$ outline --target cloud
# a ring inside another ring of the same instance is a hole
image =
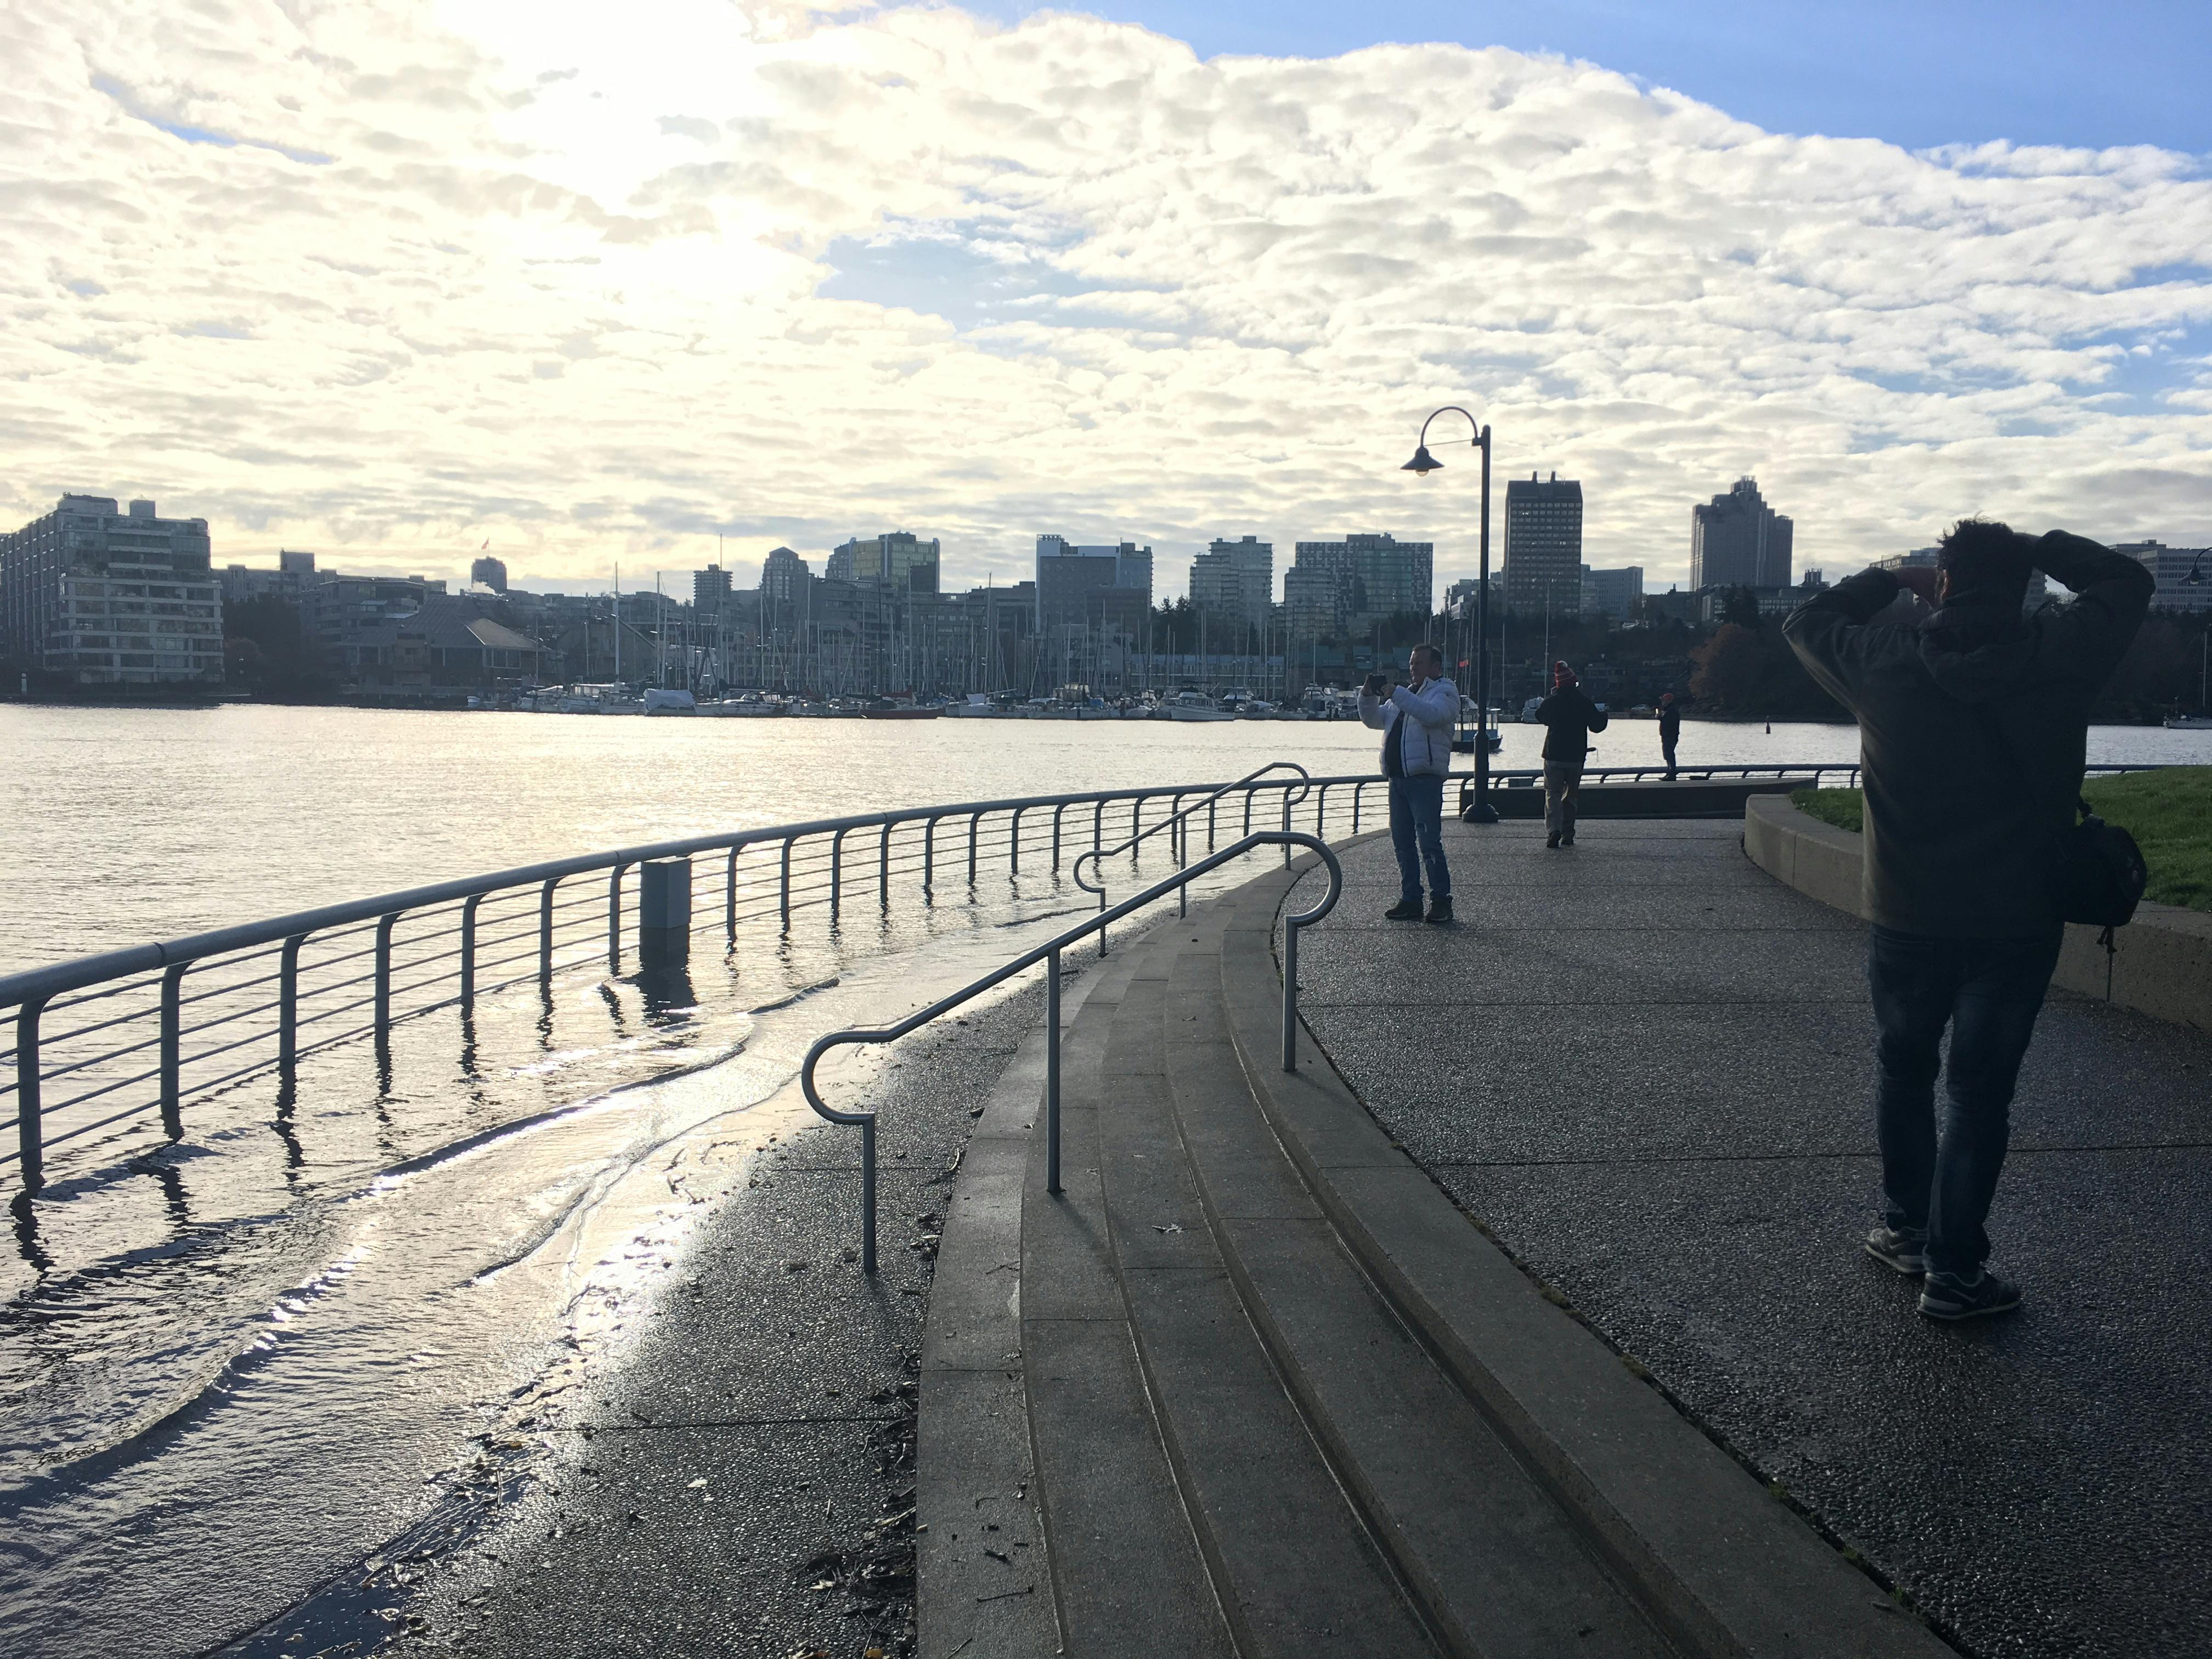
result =
[[[1165,36],[1065,14],[1003,28],[945,7],[823,16],[799,6],[645,0],[611,29],[595,9],[411,0],[368,11],[248,1],[139,19],[40,0],[3,0],[21,50],[0,98],[0,188],[16,239],[46,261],[1,285],[13,465],[0,510],[27,519],[66,487],[149,494],[212,521],[220,560],[301,545],[461,564],[487,533],[549,574],[704,563],[718,526],[753,553],[897,526],[945,538],[953,580],[1018,574],[1037,531],[1154,543],[1170,592],[1183,555],[1216,534],[1293,540],[1369,528],[1433,538],[1445,574],[1474,558],[1473,467],[1415,483],[1396,470],[1431,408],[1461,402],[1494,426],[1499,471],[1553,468],[1584,481],[1591,563],[1643,562],[1661,586],[1686,575],[1688,507],[1747,471],[1796,523],[1800,562],[1838,568],[1918,544],[1963,512],[2178,542],[2212,535],[2212,183],[2199,160],[2143,148],[2090,152],[1986,145],[1916,155],[1873,141],[1779,137],[1592,65],[1454,46],[1380,46],[1327,61],[1197,58]]]

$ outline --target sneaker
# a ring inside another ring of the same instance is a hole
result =
[[[1447,896],[1433,900],[1424,920],[1429,924],[1445,925],[1452,923],[1454,920],[1452,899]]]
[[[1557,832],[1553,832],[1547,835],[1546,844],[1547,849],[1558,849],[1561,843],[1561,836]]]
[[[1422,920],[1422,907],[1418,900],[1402,900],[1384,913],[1384,919],[1395,921],[1417,921]]]
[[[1984,1268],[1972,1281],[1957,1275],[1930,1269],[1925,1274],[1917,1309],[1926,1317],[1953,1322],[2012,1310],[2021,1306],[2021,1294],[2019,1286]]]
[[[1565,848],[1572,848],[1575,843],[1575,836],[1573,831],[1570,830],[1563,833],[1559,838],[1559,845]]]
[[[1925,1271],[1924,1254],[1926,1237],[1924,1231],[1899,1231],[1882,1225],[1869,1231],[1864,1245],[1867,1255],[1901,1274],[1915,1278]]]

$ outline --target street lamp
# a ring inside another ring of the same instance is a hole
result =
[[[2205,630],[2200,639],[2200,712],[2212,714],[2212,614],[2207,614]],[[2193,587],[2203,586],[2208,579],[2201,568],[2203,556],[2201,553],[2194,558],[2189,573],[2181,579],[2182,585]]]
[[[1489,524],[1492,433],[1463,408],[1448,405],[1433,412],[1424,422],[1413,458],[1401,468],[1424,477],[1443,465],[1432,456],[1425,441],[1430,424],[1439,416],[1455,411],[1468,419],[1474,434],[1469,441],[1481,452],[1480,485],[1480,574],[1476,665],[1478,729],[1476,736],[1474,799],[1461,816],[1465,823],[1490,824],[1498,822],[1498,815],[1489,798],[1489,735],[1487,725],[1490,573]]]

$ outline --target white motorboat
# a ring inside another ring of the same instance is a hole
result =
[[[2166,717],[2162,723],[2166,730],[2212,730],[2212,714],[2193,715],[2174,714]]]
[[[690,715],[696,714],[698,707],[694,694],[687,690],[671,688],[650,687],[646,689],[643,698],[643,712],[648,715]]]
[[[1239,717],[1235,710],[1219,707],[1194,690],[1177,693],[1168,707],[1171,720],[1189,723],[1206,723],[1233,720]]]

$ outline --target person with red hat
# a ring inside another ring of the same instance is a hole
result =
[[[1585,735],[1603,731],[1608,724],[1607,717],[1579,687],[1575,672],[1560,659],[1553,665],[1553,690],[1538,707],[1535,720],[1547,728],[1542,750],[1546,803],[1547,848],[1553,849],[1574,846],[1578,791],[1589,750]]]

